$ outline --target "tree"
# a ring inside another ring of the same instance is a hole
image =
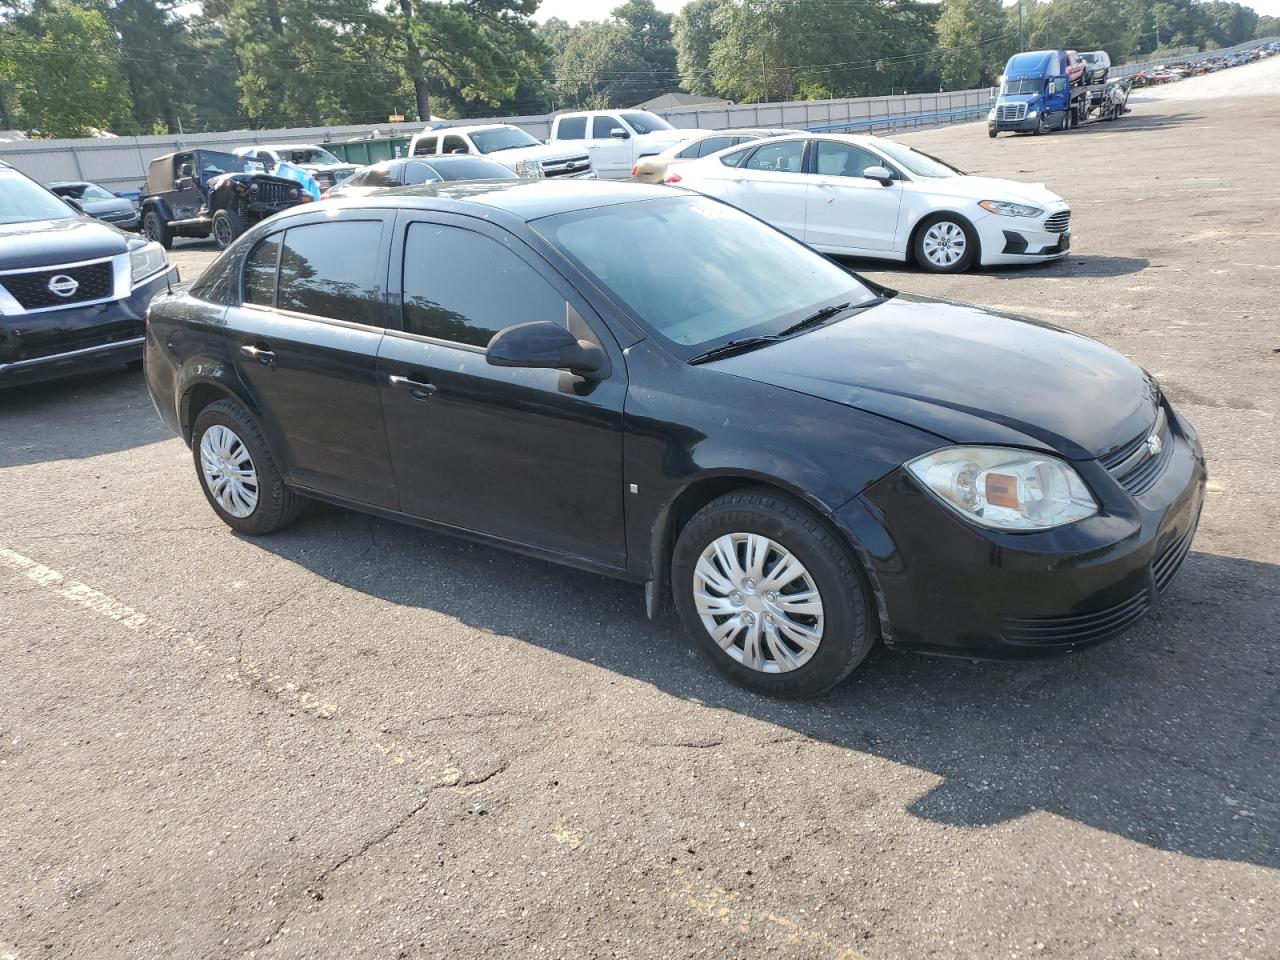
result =
[[[1280,37],[1280,17],[1268,15],[1260,17],[1255,27],[1254,37],[1258,39],[1266,39],[1276,37]]]
[[[629,0],[612,11],[612,17],[629,30],[634,48],[647,65],[650,73],[648,90],[638,92],[634,99],[641,101],[676,87],[676,51],[673,45],[672,16],[657,9],[653,0]]]
[[[81,137],[91,135],[94,129],[131,131],[133,125],[127,84],[114,60],[113,38],[109,26],[100,11],[76,6],[66,0],[42,0],[6,27],[0,49],[0,74],[9,82],[11,91],[8,108],[12,113],[12,121],[45,137]]]
[[[942,0],[936,33],[939,55],[939,72],[944,89],[970,89],[989,83],[1001,72],[1009,52],[1009,21],[999,0]]]
[[[1118,63],[1126,56],[1132,44],[1132,37],[1121,0],[1053,0],[1052,3],[1039,4],[1032,13],[1031,24],[1028,30],[1028,49],[1043,49],[1059,47],[1083,51],[1106,50]]]
[[[638,51],[631,30],[617,23],[594,22],[581,25],[556,62],[555,73],[557,92],[562,101],[584,108],[595,109],[632,105],[646,98],[635,94],[650,90],[649,66]]]
[[[681,87],[687,92],[705,96],[715,95],[716,91],[710,75],[710,63],[712,47],[718,35],[714,22],[715,13],[725,0],[690,0],[673,19],[672,27],[673,41]]]

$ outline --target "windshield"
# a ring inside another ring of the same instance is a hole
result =
[[[0,171],[0,223],[16,223],[33,221],[76,218],[77,214],[70,206],[42,187],[15,171]]]
[[[487,154],[509,149],[526,147],[539,145],[538,141],[523,130],[513,127],[505,127],[475,132],[470,136],[477,150],[482,154]]]
[[[477,157],[435,157],[428,163],[417,161],[416,163],[430,168],[442,179],[446,181],[511,179],[519,179],[515,173],[501,163]]]
[[[84,200],[95,200],[114,199],[115,195],[103,188],[95,184],[90,183],[85,185],[79,197]]]
[[[295,164],[339,164],[344,163],[338,157],[321,148],[315,147],[308,148],[280,151],[279,155],[282,159]]]
[[[1035,95],[1041,92],[1044,82],[1043,78],[1028,78],[1011,81],[1007,80],[1000,86],[1000,95]]]
[[[204,181],[222,174],[249,172],[256,173],[265,171],[265,166],[259,161],[246,157],[211,151],[202,151],[198,154],[200,166],[199,173],[200,179]]]
[[[899,165],[915,176],[925,178],[948,178],[962,175],[961,172],[939,160],[921,152],[894,141],[876,138],[875,146]]]
[[[814,311],[836,303],[864,303],[875,296],[857,278],[828,259],[740,211],[709,198],[686,196],[617,204],[559,215],[534,222],[535,229],[572,259],[620,304],[624,305],[683,360],[733,339],[778,333]]]
[[[637,134],[642,135],[657,131],[671,130],[675,129],[664,120],[654,114],[646,112],[624,112],[620,114],[623,120],[634,129]]]

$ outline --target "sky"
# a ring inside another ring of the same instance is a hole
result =
[[[584,20],[596,20],[605,19],[613,8],[617,6],[620,0],[542,0],[540,7],[535,19],[542,21],[552,17],[558,17],[572,23]],[[1261,14],[1280,15],[1280,0],[1254,0],[1248,4]],[[656,0],[657,7],[667,12],[676,13],[684,4],[685,0]]]

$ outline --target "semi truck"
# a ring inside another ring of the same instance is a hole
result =
[[[1041,134],[1054,130],[1067,130],[1092,120],[1113,120],[1127,111],[1129,80],[1115,80],[1104,83],[1085,83],[1081,62],[1065,49],[1020,52],[1010,58],[1002,75],[999,90],[988,116],[988,136],[994,138],[1001,132],[1026,132]]]

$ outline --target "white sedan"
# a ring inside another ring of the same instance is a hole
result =
[[[684,163],[664,180],[727,201],[829,254],[911,261],[934,272],[960,272],[974,265],[1039,263],[1066,256],[1070,243],[1070,210],[1067,203],[1042,185],[966,175],[935,158],[894,141],[870,136],[809,134],[768,139]]]

